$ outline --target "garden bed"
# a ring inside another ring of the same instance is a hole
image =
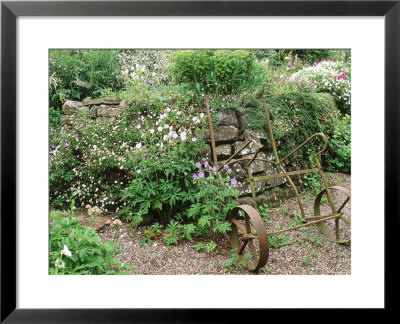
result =
[[[137,267],[131,274],[144,275],[190,275],[205,274],[216,275],[227,274],[254,275],[237,263],[227,268],[226,263],[233,255],[230,251],[230,244],[227,235],[222,239],[212,253],[198,252],[195,247],[199,242],[207,243],[206,239],[196,238],[191,241],[182,241],[178,244],[167,247],[164,243],[161,236],[153,241],[151,245],[141,244],[140,240],[142,235],[141,229],[130,228],[129,224],[124,224],[117,228],[105,227],[98,232],[102,241],[119,239],[118,246],[126,251],[116,257],[122,262]],[[275,237],[275,244],[289,244],[278,247],[270,246],[269,259],[265,267],[259,270],[257,274],[288,275],[351,275],[351,244],[334,244],[321,234],[317,226],[311,226],[288,232],[285,236]],[[269,209],[267,231],[271,232],[280,228],[287,228],[294,220],[293,212],[299,211],[297,202],[295,198],[282,203],[280,207]],[[344,174],[331,174],[334,184],[351,189],[351,176]],[[312,216],[314,194],[310,192],[302,194],[306,216]],[[342,212],[350,218],[351,212],[351,204],[347,204]],[[343,226],[344,236],[350,236],[350,227]],[[327,207],[323,206],[321,212]]]

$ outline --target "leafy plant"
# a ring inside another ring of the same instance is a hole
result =
[[[178,83],[185,83],[190,85],[195,89],[198,94],[204,93],[233,94],[240,92],[251,84],[257,83],[258,81],[253,73],[255,66],[255,58],[252,51],[242,50],[183,50],[181,51],[173,52],[170,57],[170,69],[173,79]]]
[[[341,172],[347,173],[351,173],[351,119],[349,115],[344,115],[342,119],[338,123],[336,127],[333,135],[330,139],[330,152],[332,152],[329,157],[328,162],[331,169]]]
[[[223,178],[220,173],[216,171],[216,167],[211,167],[206,161],[204,167],[206,169],[201,169],[201,163],[197,161],[198,172],[193,173],[194,183],[196,190],[193,201],[187,212],[187,217],[190,221],[194,221],[204,235],[209,235],[214,234],[214,238],[230,230],[230,223],[225,220],[227,213],[237,205],[237,201],[238,193],[232,185],[236,180],[230,179],[229,174]],[[205,176],[207,171],[208,177]]]
[[[51,107],[60,108],[65,100],[80,100],[87,97],[97,98],[103,95],[107,88],[114,90],[122,88],[122,81],[118,77],[120,74],[120,66],[118,62],[118,56],[119,50],[70,50],[54,49],[50,50],[49,73],[53,81],[50,88],[49,97]]]
[[[96,231],[91,228],[82,226],[78,223],[79,219],[74,216],[74,203],[71,203],[71,209],[66,213],[62,213],[58,211],[52,211],[50,214],[50,251],[49,260],[50,274],[72,274],[76,275],[87,274],[91,275],[102,274],[130,274],[125,270],[131,270],[135,268],[123,265],[116,257],[122,251],[112,242],[102,242],[99,237]]]
[[[197,251],[205,250],[204,251],[209,254],[210,254],[214,251],[217,246],[217,244],[213,241],[209,241],[209,242],[205,244],[201,242],[197,244],[196,245],[195,247]]]

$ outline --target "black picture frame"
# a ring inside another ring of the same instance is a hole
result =
[[[389,241],[399,234],[400,195],[399,188],[400,181],[399,166],[400,147],[399,143],[400,111],[400,0],[390,1],[270,1],[266,0],[254,1],[184,1],[177,1],[54,1],[2,1],[1,6],[1,236],[1,323],[86,323],[171,322],[178,323],[201,322],[219,322],[234,318],[233,322],[239,320],[243,314],[238,310],[219,309],[212,312],[192,309],[169,310],[165,309],[95,309],[16,309],[16,276],[16,178],[16,129],[16,40],[17,35],[16,20],[18,16],[385,16],[385,142],[384,146],[385,174],[385,197],[384,201],[385,219],[385,309],[391,309],[395,302],[390,297],[398,281],[390,262],[398,253]],[[267,316],[263,310],[253,310],[252,316]]]

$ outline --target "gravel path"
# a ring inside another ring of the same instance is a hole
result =
[[[313,225],[288,232],[279,237],[274,236],[276,243],[289,245],[276,247],[270,246],[268,263],[256,273],[251,273],[237,263],[229,269],[224,268],[225,262],[232,257],[228,236],[224,237],[212,254],[197,252],[194,246],[200,242],[208,243],[207,239],[196,239],[192,241],[187,241],[168,247],[164,244],[161,238],[154,240],[152,246],[140,245],[141,229],[131,229],[128,224],[124,224],[118,228],[111,228],[107,226],[98,233],[103,241],[119,238],[119,246],[126,251],[117,257],[124,263],[134,266],[138,269],[131,274],[144,275],[164,275],[168,274],[175,275],[182,274],[187,275],[208,274],[215,275],[228,274],[251,275],[257,274],[280,275],[351,275],[351,243],[341,244],[333,243],[323,236],[317,226]],[[297,199],[290,199],[279,207],[270,209],[267,218],[267,231],[271,232],[294,225],[296,212],[300,214]],[[306,216],[313,216],[313,207],[315,194],[306,193],[302,195]],[[337,179],[331,180],[332,184],[351,189],[351,176],[344,174],[333,174]],[[340,222],[342,237],[350,239],[351,227],[346,222]],[[343,214],[350,218],[351,212],[350,201],[343,209]],[[325,203],[321,208],[321,214],[330,212],[329,206]],[[327,221],[330,229],[334,229],[334,221]],[[345,199],[343,195],[337,199]]]

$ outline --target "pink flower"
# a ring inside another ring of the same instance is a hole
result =
[[[232,178],[230,182],[232,185],[236,185],[237,183],[237,182],[236,178]]]

